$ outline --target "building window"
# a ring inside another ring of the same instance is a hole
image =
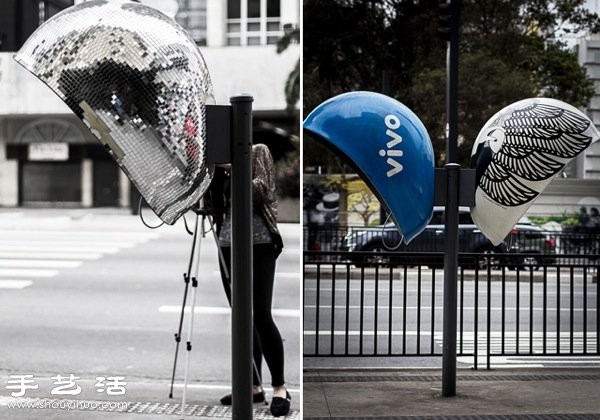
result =
[[[264,45],[275,44],[282,35],[281,26],[280,0],[228,0],[227,6],[227,45],[233,46],[258,45]]]
[[[85,138],[79,129],[71,123],[57,119],[39,119],[28,124],[16,134],[15,143],[18,144],[45,143],[68,143],[77,144],[85,142]]]
[[[190,35],[197,45],[206,46],[207,29],[207,9],[206,0],[188,1],[190,0],[179,0],[178,4],[179,8],[177,13],[175,19]]]
[[[600,62],[600,48],[589,48],[587,52],[587,62],[590,63],[596,63]]]

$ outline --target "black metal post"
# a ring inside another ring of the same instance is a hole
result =
[[[460,0],[450,0],[450,37],[447,43],[447,119],[448,125],[447,158],[446,163],[458,163],[458,75],[459,53],[458,49],[459,33],[459,28]]]
[[[232,302],[232,420],[245,420],[252,419],[252,335],[253,329],[252,306],[253,277],[252,262],[252,107],[253,97],[246,95],[230,97],[232,117],[231,133],[232,137],[231,199],[232,219],[232,253],[231,258]]]
[[[447,175],[446,214],[445,226],[447,242],[444,263],[444,297],[443,320],[443,349],[442,372],[442,397],[451,397],[456,395],[456,347],[457,325],[457,285],[458,263],[458,213],[459,199],[460,167],[458,163],[458,36],[460,0],[450,0],[450,35],[447,43],[448,47],[447,58],[447,104],[448,138],[446,151],[447,155],[446,165]]]
[[[444,262],[444,286],[443,331],[442,388],[442,396],[447,397],[456,396],[456,359],[457,315],[457,283],[458,261],[458,188],[460,180],[460,165],[453,163],[446,164],[447,175],[446,230],[447,241]]]

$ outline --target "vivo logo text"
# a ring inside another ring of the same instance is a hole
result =
[[[387,150],[383,149],[379,150],[379,155],[382,157],[387,157],[386,161],[388,165],[387,177],[389,178],[399,173],[403,170],[403,165],[395,159],[403,156],[403,151],[396,147],[402,142],[402,137],[394,131],[400,127],[400,119],[392,114],[385,116],[386,134],[390,140],[386,143]]]

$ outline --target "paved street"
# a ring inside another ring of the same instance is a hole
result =
[[[489,345],[491,350],[493,367],[513,365],[530,366],[600,366],[600,357],[555,356],[539,358],[539,353],[596,353],[598,346],[598,315],[597,306],[598,284],[594,282],[595,272],[576,268],[571,272],[569,268],[548,270],[545,283],[542,270],[535,272],[523,271],[518,274],[514,271],[505,273],[505,281],[501,282],[501,271],[493,272],[493,280],[488,282],[484,272],[479,273],[479,280],[475,283],[473,270],[465,272],[465,282],[459,282],[458,314],[459,338],[459,353],[473,354],[477,347],[480,363],[485,363]],[[391,283],[389,269],[376,270],[351,268],[348,273],[343,265],[333,274],[327,265],[323,265],[319,272],[309,266],[305,270],[304,307],[304,353],[313,356],[317,351],[324,356],[333,354],[370,355],[442,355],[443,294],[443,270],[409,268],[406,273],[401,269],[394,270]],[[358,361],[352,357],[347,360],[319,358],[307,358],[305,366],[354,366]],[[410,362],[395,365],[440,366],[440,358],[435,356],[426,359],[411,357]],[[461,356],[458,362],[470,367],[474,362],[473,356]],[[396,357],[394,362],[381,359],[379,366],[391,366],[397,361]],[[488,286],[490,291],[489,340],[488,344]],[[525,357],[520,354],[531,351],[537,355]],[[379,363],[368,360],[367,366],[375,366]]]
[[[184,287],[183,274],[187,269],[191,240],[182,223],[153,230],[144,227],[138,217],[119,211],[114,212],[97,210],[89,214],[82,210],[44,210],[17,209],[0,211],[0,371],[3,377],[0,401],[0,418],[50,418],[46,410],[11,410],[6,407],[10,397],[9,381],[17,376],[32,375],[38,388],[27,390],[26,397],[57,398],[51,392],[55,386],[53,377],[75,375],[82,390],[75,398],[112,401],[120,400],[171,403],[180,402],[186,352],[184,342],[180,350],[174,400],[168,398],[175,346],[174,334],[177,330]],[[231,365],[230,342],[231,326],[230,313],[221,284],[214,240],[210,232],[201,243],[199,278],[190,363],[190,384],[187,401],[191,404],[218,405],[218,398],[230,390]],[[286,355],[286,379],[293,397],[292,408],[298,411],[300,399],[300,284],[299,253],[300,229],[298,225],[281,224],[285,247],[278,261],[274,301],[274,316],[283,336]],[[113,378],[120,375],[127,383],[125,396],[111,396],[98,383],[97,377]],[[268,370],[264,364],[263,371],[265,385],[271,384]],[[156,219],[145,213],[149,223],[156,224]],[[183,330],[183,342],[187,336],[187,322]]]

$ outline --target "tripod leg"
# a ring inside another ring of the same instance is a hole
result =
[[[231,287],[231,279],[223,253],[219,243],[215,228],[213,222],[209,216],[208,219],[215,242],[217,247],[220,264],[223,268],[224,273]],[[261,376],[255,361],[253,357],[252,361],[254,372],[259,382],[260,387],[264,393],[264,389]],[[265,399],[265,405],[268,405],[266,398]],[[231,302],[229,302],[230,308],[231,306]],[[255,326],[254,328],[254,332],[256,332]]]
[[[177,365],[179,348],[181,337],[185,309],[189,286],[192,265],[194,258],[196,245],[196,241],[198,233],[198,221],[199,223],[198,215],[196,215],[196,225],[194,230],[191,250],[187,273],[184,276],[185,287],[179,322],[178,331],[175,335],[176,346],[170,388],[169,398],[173,398],[173,390]]]
[[[194,319],[195,312],[196,296],[198,281],[197,281],[200,257],[200,241],[201,235],[199,234],[195,236],[195,241],[197,242],[196,249],[196,257],[193,266],[194,273],[191,279],[192,283],[191,309],[190,318],[188,326],[188,330],[186,346],[186,359],[184,373],[184,384],[182,396],[181,415],[183,420],[185,417],[185,407],[187,388],[190,359],[190,355],[192,347],[192,339]],[[196,223],[201,223],[198,219]]]

